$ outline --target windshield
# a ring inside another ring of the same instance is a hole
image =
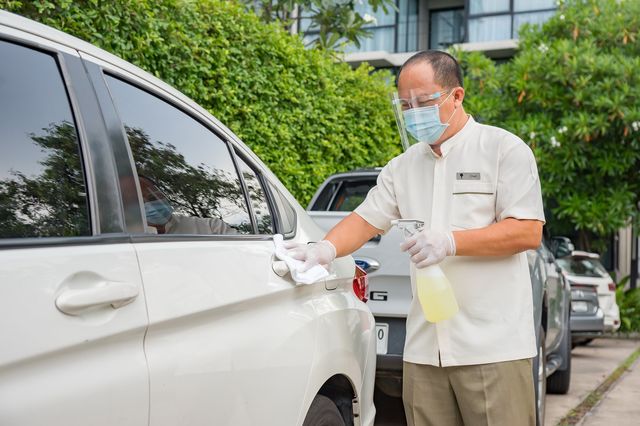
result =
[[[574,275],[588,277],[604,277],[608,276],[607,272],[598,259],[565,257],[567,258],[558,259],[557,261],[561,268],[563,269],[571,275]]]

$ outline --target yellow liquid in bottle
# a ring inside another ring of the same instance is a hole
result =
[[[451,318],[459,309],[456,299],[451,286],[446,277],[441,273],[436,275],[432,274],[421,274],[421,270],[416,270],[416,287],[419,300],[423,310],[424,315],[427,321],[434,323]]]

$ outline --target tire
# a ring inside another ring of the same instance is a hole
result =
[[[303,423],[303,426],[346,426],[338,408],[332,400],[323,395],[316,395],[307,414]]]
[[[547,389],[548,393],[557,394],[566,394],[570,388],[571,370],[571,339],[570,330],[566,331],[563,342],[564,343],[567,356],[566,363],[566,368],[563,370],[558,370],[551,375],[547,380]]]
[[[546,335],[541,326],[538,335],[538,353],[533,363],[533,376],[536,404],[536,426],[544,426],[546,390],[547,381],[546,378],[546,354],[545,339]]]

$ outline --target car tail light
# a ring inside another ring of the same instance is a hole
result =
[[[353,278],[353,290],[355,294],[361,301],[367,303],[369,295],[368,282],[368,278],[367,274],[363,269],[356,265],[354,280]]]
[[[616,287],[614,283],[612,282],[611,281],[608,285],[609,291],[615,292],[616,291]]]

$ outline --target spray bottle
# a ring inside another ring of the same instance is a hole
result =
[[[414,275],[416,279],[416,291],[426,320],[430,322],[434,323],[451,318],[459,309],[457,302],[450,283],[439,266],[435,265],[429,266],[425,268],[416,268],[416,264],[411,261],[411,268],[414,269]],[[404,232],[405,238],[409,237],[422,230],[424,226],[424,222],[419,220],[407,219],[392,220],[392,225],[396,226]]]

